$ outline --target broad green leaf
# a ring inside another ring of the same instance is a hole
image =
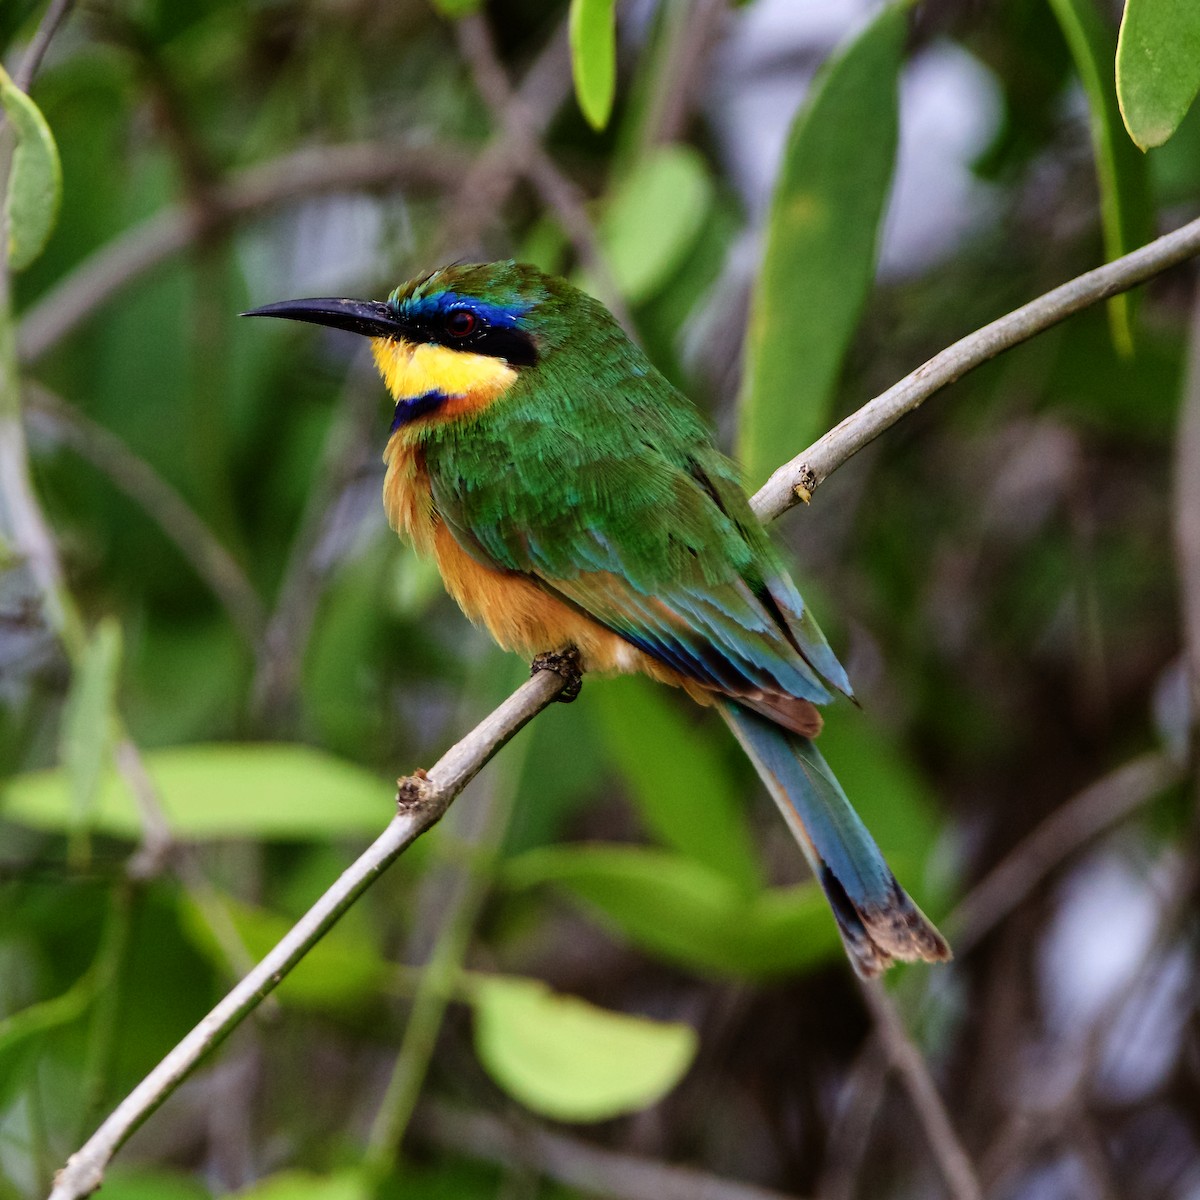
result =
[[[586,119],[597,130],[602,130],[609,122],[615,93],[616,63],[615,0],[571,0],[569,12],[569,35],[574,83],[577,100]]]
[[[1122,116],[1130,137],[1143,151],[1164,143],[1172,136],[1200,90],[1200,5],[1193,0],[1126,0],[1117,46],[1116,63],[1116,88]]]
[[[1110,64],[1114,57],[1113,33],[1096,9],[1095,0],[1050,0],[1087,95],[1100,194],[1105,253],[1110,261],[1146,242],[1151,234],[1151,216],[1145,161],[1124,134]],[[1133,346],[1131,293],[1123,293],[1108,299],[1108,311],[1114,344],[1122,355],[1132,354]]]
[[[373,1190],[362,1173],[350,1168],[324,1175],[298,1170],[281,1171],[261,1179],[250,1187],[237,1193],[239,1200],[369,1200]]]
[[[770,210],[761,270],[755,290],[747,332],[738,453],[750,484],[757,486],[786,457],[801,450],[825,430],[845,356],[874,277],[880,225],[891,180],[897,141],[898,80],[906,25],[905,6],[890,5],[820,71],[793,123]]]
[[[152,751],[145,755],[148,772],[158,787],[171,828],[177,836],[190,839],[255,838],[298,840],[369,836],[379,832],[394,813],[394,790],[384,781],[353,765],[307,746],[276,744],[209,744]],[[70,783],[62,768],[18,775],[0,789],[0,816],[45,831],[66,832],[72,827]],[[137,810],[125,787],[110,770],[103,780],[89,826],[97,832],[131,839],[141,835]]]
[[[662,289],[695,243],[712,204],[712,186],[702,157],[692,148],[677,145],[659,148],[641,159],[628,177],[620,183],[603,213],[598,232],[610,271],[621,293],[630,303],[637,304],[651,299]]]
[[[5,200],[5,218],[8,235],[7,255],[11,268],[17,272],[30,265],[40,254],[54,228],[61,198],[62,178],[60,159],[52,132],[36,103],[15,85],[4,69],[0,66],[0,101],[17,140],[12,157]]]
[[[538,980],[486,975],[475,980],[471,997],[475,1012],[475,1047],[479,1058],[496,1082],[527,1108],[558,1121],[601,1121],[652,1105],[675,1086],[693,1061],[697,1047],[697,1036],[688,1025],[655,1021],[601,1009],[580,999],[555,993]]]
[[[754,979],[793,973],[836,955],[841,945],[822,892],[815,883],[768,891],[748,900],[724,876],[688,858],[640,847],[588,845],[551,847],[532,851],[511,860],[503,878],[514,888],[554,883],[580,902],[605,925],[653,955],[704,973]]]
[[[339,1012],[379,995],[393,971],[368,938],[350,922],[342,921],[325,934],[283,980],[276,992],[283,1001],[304,1007]],[[280,915],[244,904],[228,896],[217,897],[243,944],[255,960],[261,960],[291,928],[294,922]],[[222,970],[228,961],[210,925],[194,900],[184,898],[181,907],[182,926],[194,946]]]
[[[105,618],[98,625],[85,646],[66,699],[60,736],[60,756],[70,781],[75,828],[85,828],[99,788],[103,769],[112,746],[114,729],[114,703],[121,648],[120,625],[112,618]]]
[[[709,726],[699,728],[683,719],[666,690],[641,679],[627,677],[600,683],[590,699],[599,707],[600,725],[608,751],[630,784],[639,811],[649,830],[666,844],[725,876],[744,892],[754,893],[760,884],[757,860],[744,813],[749,798],[741,795],[722,755],[725,731]]]

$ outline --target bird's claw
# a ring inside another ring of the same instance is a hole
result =
[[[559,702],[570,703],[577,698],[581,691],[583,671],[578,650],[572,645],[561,651],[540,653],[533,658],[530,669],[531,677],[542,671],[550,671],[558,675],[565,681],[565,685],[555,699]]]

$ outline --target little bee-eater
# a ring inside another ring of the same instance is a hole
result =
[[[248,313],[310,322],[365,334],[395,406],[385,457],[384,503],[391,525],[436,562],[446,587],[470,620],[484,624],[500,646],[531,656],[575,651],[583,671],[644,673],[717,707],[765,781],[825,892],[853,965],[862,976],[875,975],[896,960],[943,960],[951,957],[946,941],[904,892],[812,740],[823,724],[816,706],[851,690],[848,680],[750,507],[734,463],[718,451],[698,411],[657,370],[600,303],[563,280],[514,262],[448,266],[402,285],[384,302],[329,298],[283,301]]]

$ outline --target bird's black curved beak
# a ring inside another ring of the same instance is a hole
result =
[[[283,318],[339,328],[370,337],[402,338],[408,329],[387,303],[343,298],[305,298],[278,302],[241,313],[240,316],[263,316]]]

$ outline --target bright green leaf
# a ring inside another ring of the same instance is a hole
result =
[[[820,888],[815,883],[768,891],[748,900],[726,877],[688,858],[640,847],[591,845],[542,848],[512,859],[505,873],[505,881],[516,888],[551,883],[564,889],[611,930],[658,957],[704,973],[754,979],[793,973],[837,955],[840,945],[834,923]]]
[[[453,20],[466,16],[477,11],[481,8],[483,0],[432,0],[433,5],[441,15]]]
[[[350,1169],[322,1175],[300,1170],[283,1171],[264,1177],[248,1188],[237,1193],[238,1200],[369,1200],[373,1190],[360,1172]]]
[[[577,998],[554,993],[538,980],[484,975],[471,987],[475,1014],[475,1046],[479,1058],[495,1081],[530,1110],[559,1121],[598,1121],[645,1108],[665,1095],[685,1073],[696,1054],[697,1036],[687,1024],[659,1022],[604,1010]]]
[[[170,1171],[142,1165],[132,1167],[119,1164],[106,1169],[103,1188],[106,1200],[206,1200],[211,1194],[194,1175],[178,1171]]]
[[[327,932],[284,979],[276,992],[283,1001],[303,1007],[344,1013],[347,1008],[379,996],[393,970],[368,938],[354,923],[344,920]],[[285,917],[241,903],[226,895],[216,898],[253,959],[261,960],[295,924]],[[218,967],[224,969],[228,960],[210,925],[194,900],[185,899],[181,906],[182,926],[195,947]]]
[[[636,305],[655,297],[680,266],[699,235],[712,204],[713,189],[702,157],[692,148],[675,145],[661,148],[641,158],[631,174],[620,183],[603,213],[598,233],[612,276],[624,298]]]
[[[615,0],[571,0],[569,12],[569,35],[575,91],[580,108],[593,128],[601,130],[608,124],[615,94],[616,59]]]
[[[1092,0],[1050,0],[1087,95],[1100,193],[1105,252],[1110,261],[1143,244],[1151,234],[1151,212],[1145,162],[1124,134],[1110,65],[1114,56],[1114,38]],[[1133,349],[1131,293],[1123,293],[1108,300],[1111,333],[1118,351],[1127,356]]]
[[[62,175],[59,155],[52,132],[36,104],[16,86],[0,66],[0,101],[16,138],[11,164],[5,201],[5,217],[8,234],[8,261],[13,270],[19,271],[30,265],[40,254],[52,232],[57,218],[62,189]]]
[[[1171,137],[1200,90],[1200,6],[1193,0],[1126,0],[1117,46],[1116,63],[1116,88],[1123,120],[1131,138],[1143,151],[1162,144]]]
[[[121,652],[120,625],[113,618],[105,618],[98,625],[85,647],[74,674],[64,709],[60,738],[61,761],[70,781],[74,828],[86,828],[113,740],[115,691]]]
[[[842,364],[874,277],[880,225],[890,184],[897,142],[898,79],[906,27],[905,6],[889,5],[821,70],[793,123],[772,202],[761,270],[753,299],[747,335],[738,453],[750,484],[759,485],[781,460],[813,441],[827,426]]]
[[[211,744],[152,751],[145,755],[148,772],[159,788],[165,812],[174,834],[183,838],[208,839],[248,837],[299,840],[368,836],[378,833],[394,813],[394,789],[370,773],[321,751],[298,745],[266,744]],[[52,832],[68,832],[72,820],[71,797],[66,772],[56,769],[16,776],[0,792],[0,815],[12,821]],[[128,838],[138,838],[141,829],[136,808],[124,785],[109,771],[102,782],[90,823],[93,831]]]
[[[759,882],[757,860],[744,815],[748,797],[742,797],[721,753],[725,731],[709,726],[702,729],[685,721],[665,690],[643,680],[627,677],[602,683],[594,689],[593,702],[599,706],[600,724],[608,750],[630,784],[639,811],[649,830],[666,844],[725,876],[745,892],[756,892]]]

